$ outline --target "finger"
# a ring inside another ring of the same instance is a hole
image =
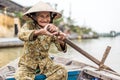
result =
[[[53,32],[52,34],[56,36],[60,36],[58,34],[58,32]]]
[[[61,33],[62,36],[66,37],[66,34],[65,33]]]
[[[55,29],[54,28],[50,28],[49,30],[51,33],[55,32]]]
[[[56,26],[52,24],[50,25],[52,30],[57,31],[58,31],[58,27],[56,27]]]
[[[46,34],[50,36],[53,36],[53,34],[47,31]]]
[[[58,38],[61,40],[65,40],[66,37],[64,35],[60,35]]]

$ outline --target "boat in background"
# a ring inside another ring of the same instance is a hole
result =
[[[68,80],[120,80],[120,74],[119,74],[116,72],[110,71],[105,69],[101,70],[99,70],[99,68],[93,66],[77,61],[66,58],[61,57],[54,55],[52,55],[53,60],[55,63],[63,65],[68,71]],[[15,80],[14,77],[14,75],[18,67],[17,65],[19,60],[19,58],[11,62],[5,66],[4,65],[1,69],[0,67],[0,80]],[[45,80],[46,76],[41,74],[37,74],[35,78],[35,80]]]

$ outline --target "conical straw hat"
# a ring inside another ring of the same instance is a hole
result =
[[[36,4],[25,13],[24,12],[23,18],[25,19],[29,18],[25,15],[32,13],[39,12],[44,12],[42,11],[48,12],[52,12],[53,14],[56,13],[57,14],[54,19],[57,19],[61,17],[61,14],[54,9],[48,4],[41,1]]]

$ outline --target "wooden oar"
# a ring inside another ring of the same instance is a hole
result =
[[[95,63],[99,66],[101,62],[97,59],[96,58],[89,54],[85,51],[76,45],[68,39],[66,38],[64,41],[70,46],[76,50],[89,59]],[[107,66],[103,64],[103,67],[108,70],[115,72],[114,70]]]
[[[69,46],[70,46],[79,52],[92,61],[98,65],[100,65],[100,61],[91,55],[89,54],[85,51],[76,45],[67,38],[64,40]],[[36,20],[31,16],[33,15],[27,14],[27,16],[33,20],[36,24],[40,26]],[[116,72],[114,70],[105,65],[103,65],[104,68],[111,71]]]

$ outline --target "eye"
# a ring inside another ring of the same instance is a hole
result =
[[[44,18],[44,16],[43,15],[39,15],[39,17]]]
[[[50,15],[45,16],[48,17],[50,17]]]

